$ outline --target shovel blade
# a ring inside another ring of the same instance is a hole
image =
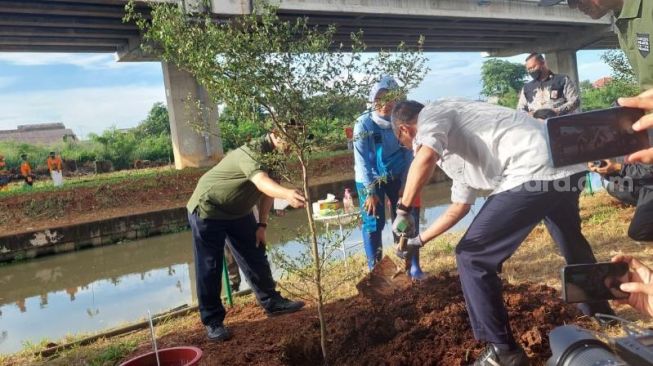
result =
[[[388,256],[384,256],[381,261],[376,264],[372,271],[363,278],[356,286],[360,295],[366,298],[371,299],[382,297],[391,297],[396,293],[404,290],[408,288],[412,285],[412,281],[402,268],[398,267]]]

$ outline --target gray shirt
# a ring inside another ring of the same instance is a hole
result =
[[[545,81],[533,80],[526,84],[521,90],[517,110],[528,112],[534,112],[541,109],[551,109],[561,115],[573,113],[579,108],[580,104],[579,92],[577,86],[567,75],[551,73]]]
[[[550,160],[544,127],[541,122],[523,113],[519,113],[511,109],[487,103],[456,99],[447,99],[430,103],[419,113],[416,141],[416,145],[427,146],[437,152],[440,157],[438,164],[453,181],[451,198],[452,202],[473,204],[479,191],[491,190],[493,195],[532,181],[549,181],[563,178],[584,170],[585,165],[577,165],[561,168],[553,168]]]

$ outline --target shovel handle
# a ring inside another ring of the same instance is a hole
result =
[[[406,251],[407,249],[407,238],[405,234],[401,234],[400,238],[399,239],[398,247],[400,251]]]

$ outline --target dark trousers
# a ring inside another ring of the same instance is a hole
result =
[[[567,189],[557,189],[565,180],[529,182],[515,189],[490,196],[472,223],[456,248],[456,257],[459,274],[472,328],[476,339],[499,344],[514,344],[514,340],[510,327],[502,295],[502,283],[497,273],[501,271],[502,263],[512,255],[535,226],[543,220],[547,228],[568,264],[596,263],[591,247],[581,233],[581,221],[579,215],[579,195],[582,188],[579,182],[585,173],[580,173],[566,179],[568,185]],[[579,305],[584,314],[591,315],[597,312],[613,314],[607,302]]]
[[[606,189],[609,194],[623,202],[630,205],[636,206],[635,213],[631,221],[628,231],[629,237],[635,240],[648,241],[653,241],[653,187],[642,185],[632,181],[628,184],[620,184],[615,181],[610,181]]]
[[[241,218],[229,220],[200,219],[196,213],[189,213],[188,217],[193,236],[193,246],[196,274],[196,287],[200,314],[203,324],[222,324],[225,317],[225,311],[220,297],[222,284],[222,272],[224,256],[225,238],[229,238],[233,255],[253,290],[260,305],[265,308],[273,301],[281,296],[276,290],[269,263],[264,249],[256,246],[255,234],[257,227],[253,213]]]

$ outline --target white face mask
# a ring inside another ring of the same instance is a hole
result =
[[[372,114],[372,120],[380,127],[384,129],[387,129],[392,128],[391,122],[387,119],[385,117],[381,116],[375,111]]]

